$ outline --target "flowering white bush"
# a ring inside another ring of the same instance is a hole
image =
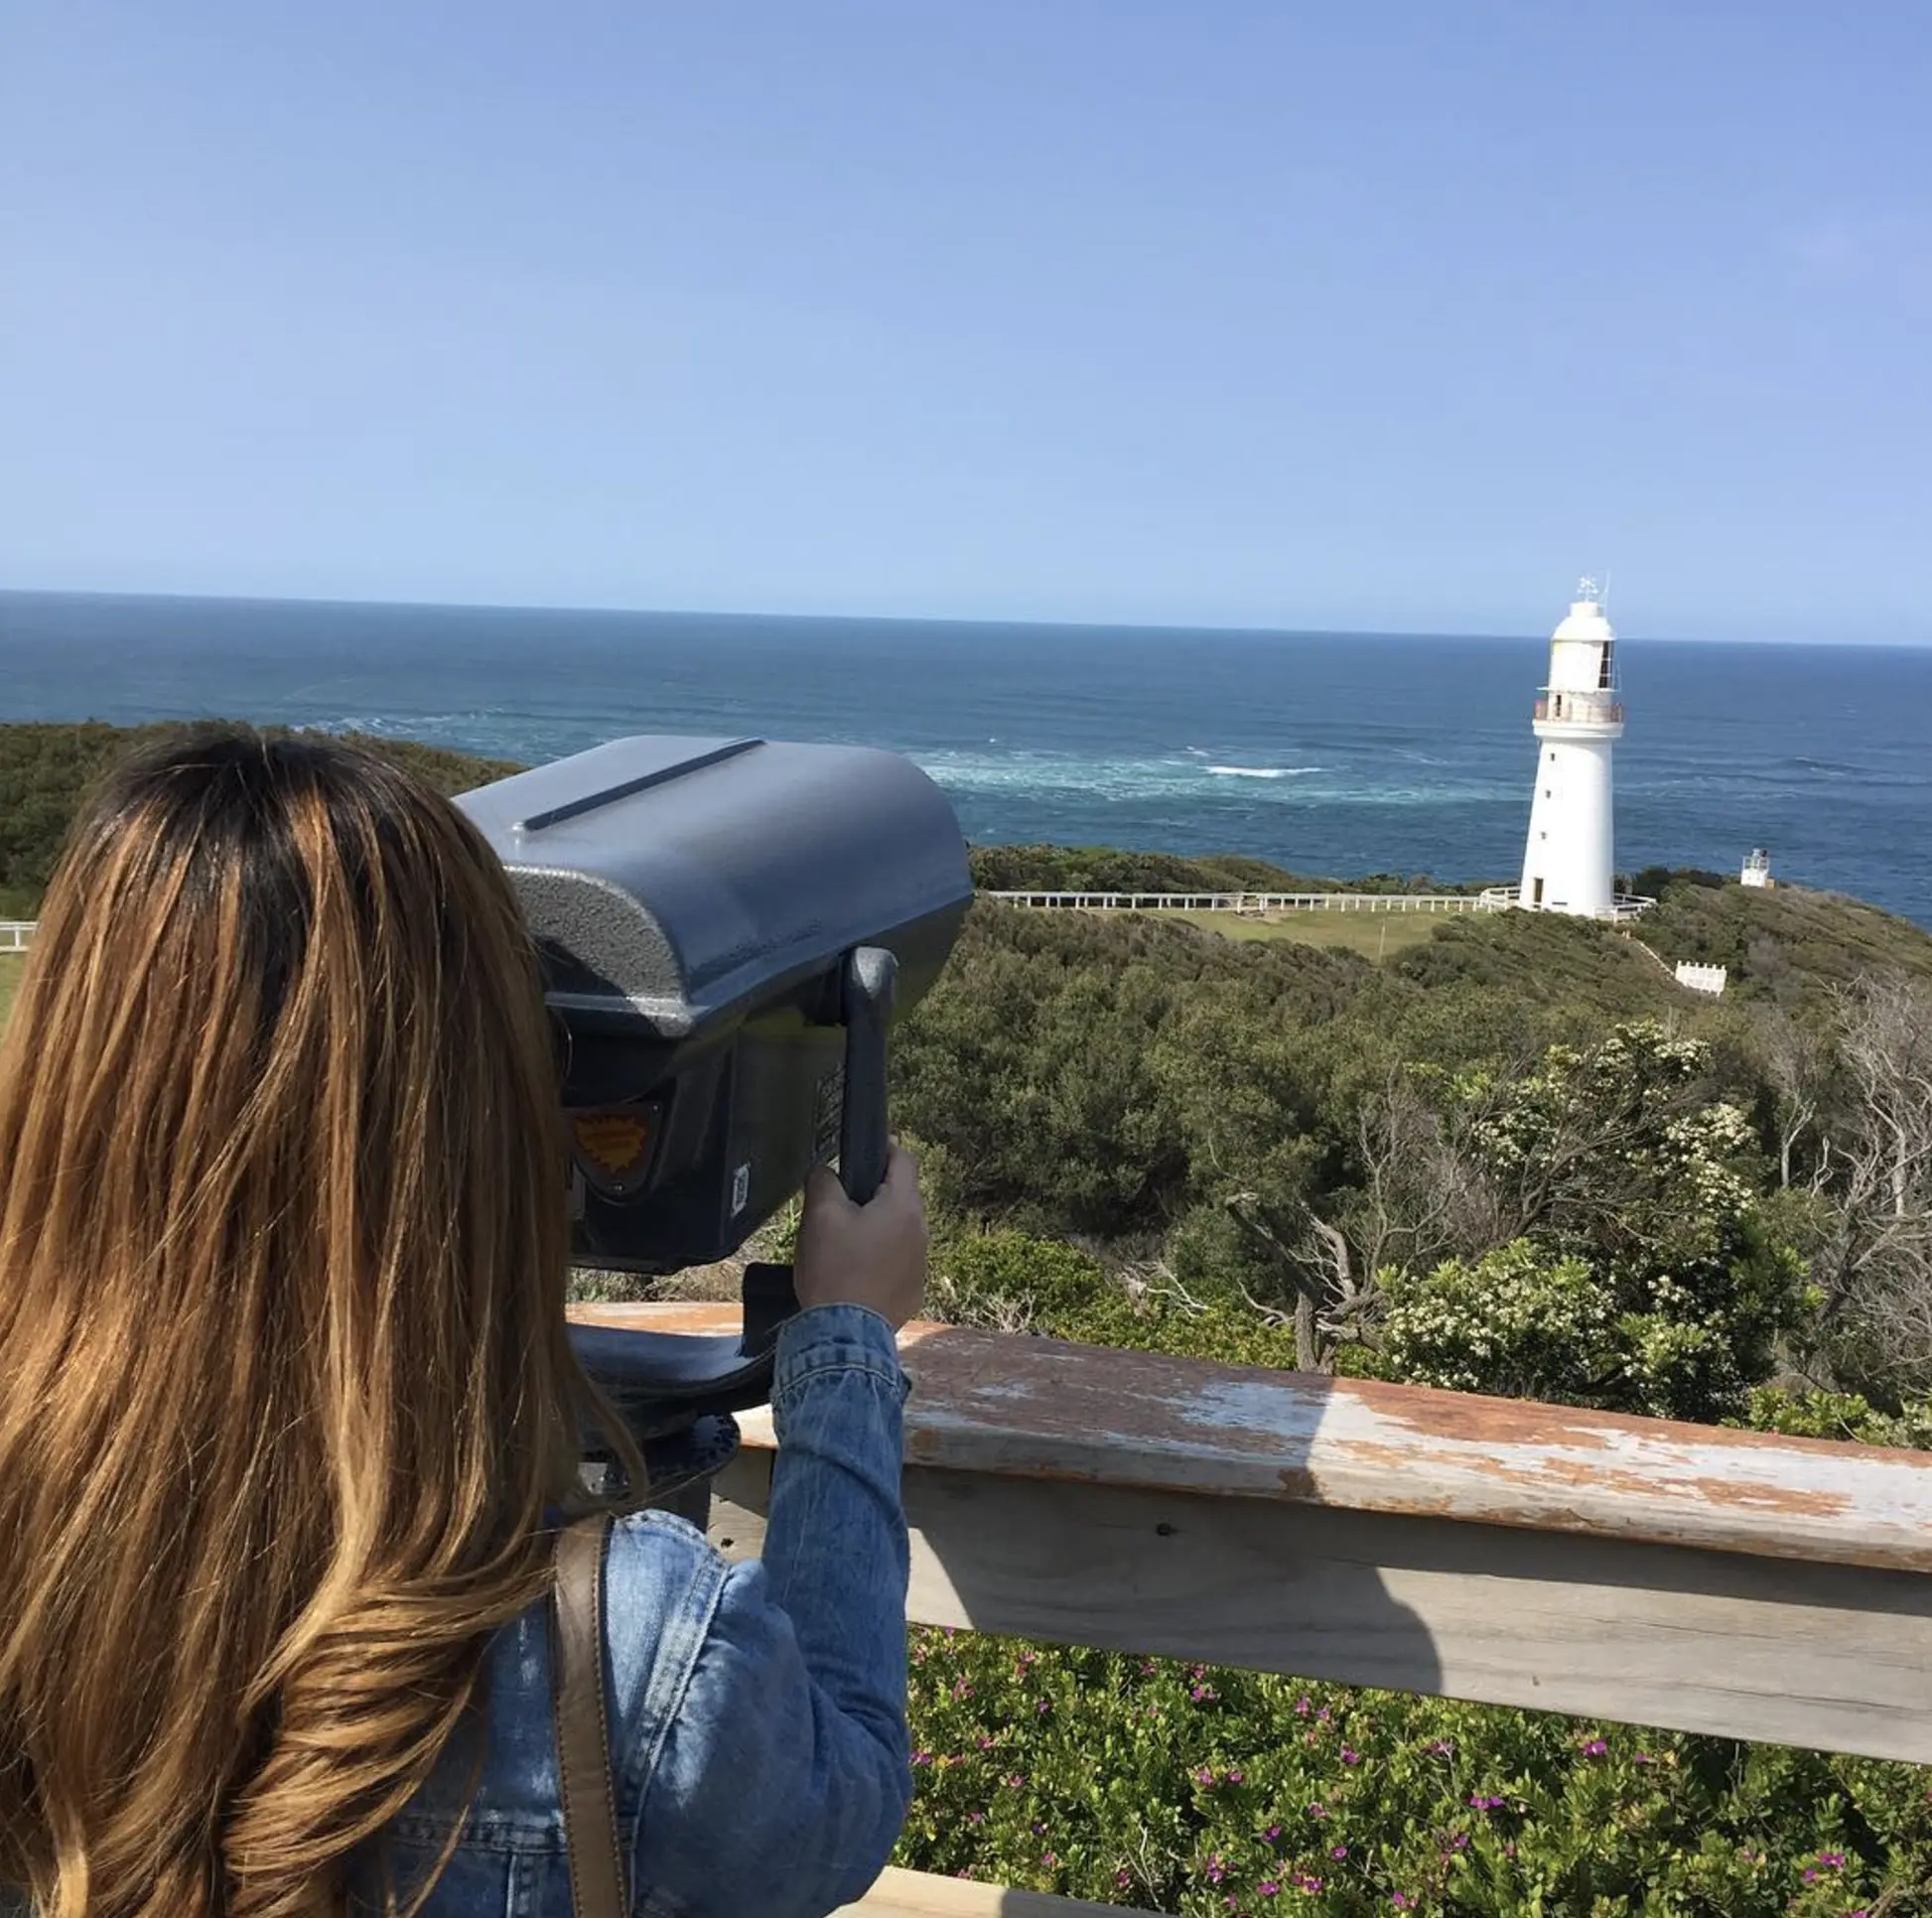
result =
[[[1652,1023],[1619,1027],[1593,1049],[1552,1047],[1538,1073],[1506,1085],[1468,1074],[1447,1086],[1449,1100],[1463,1107],[1463,1137],[1527,1229],[1509,1245],[1420,1271],[1386,1271],[1382,1360],[1390,1375],[1421,1383],[1705,1420],[1740,1414],[1750,1386],[1768,1376],[1777,1332],[1793,1322],[1802,1301],[1803,1268],[1763,1219],[1751,1170],[1756,1139],[1736,1107],[1701,1096],[1711,1063],[1704,1044],[1672,1037]]]

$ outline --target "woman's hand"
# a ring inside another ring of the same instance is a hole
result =
[[[802,1307],[844,1302],[871,1308],[897,1329],[919,1312],[926,1284],[927,1229],[914,1159],[896,1145],[890,1152],[885,1177],[873,1198],[863,1206],[853,1203],[829,1168],[819,1166],[808,1181],[794,1264],[794,1288]]]

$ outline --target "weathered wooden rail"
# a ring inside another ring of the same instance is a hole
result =
[[[908,1408],[904,1496],[913,1539],[909,1615],[919,1621],[1887,1758],[1932,1759],[1932,1455],[1656,1422],[1427,1390],[1236,1367],[921,1324],[902,1339],[915,1390]],[[745,1418],[745,1449],[719,1482],[712,1535],[734,1557],[759,1551],[773,1443],[767,1416]],[[1014,1918],[1035,1904],[960,1902],[911,1874],[894,1874],[864,1903],[864,1912]],[[576,1308],[602,1321],[719,1332],[736,1322],[731,1307],[642,1305]]]

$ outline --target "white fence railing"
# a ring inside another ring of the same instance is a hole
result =
[[[1434,894],[1311,892],[1303,893],[1229,891],[1132,891],[997,890],[984,891],[981,896],[1017,905],[1045,909],[1119,910],[1141,912],[1177,911],[1210,911],[1248,914],[1315,910],[1384,913],[1468,913],[1498,909],[1481,894]]]
[[[37,930],[37,921],[0,921],[0,952],[24,952],[32,943]]]
[[[1617,893],[1613,895],[1610,905],[1592,914],[1583,915],[1620,923],[1636,920],[1657,902],[1649,896]],[[1522,904],[1520,886],[1488,888],[1480,896],[1485,910],[1514,909]],[[1544,907],[1535,909],[1551,910],[1563,915],[1568,909]]]

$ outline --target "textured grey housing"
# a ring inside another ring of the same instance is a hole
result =
[[[894,948],[901,969],[901,1005],[915,1001],[937,975],[972,892],[964,843],[948,800],[925,774],[899,754],[846,747],[649,736],[626,738],[477,790],[457,802],[482,829],[505,865],[546,960],[548,999],[576,1025],[629,1030],[675,1043],[834,975],[841,955],[864,943]]]

